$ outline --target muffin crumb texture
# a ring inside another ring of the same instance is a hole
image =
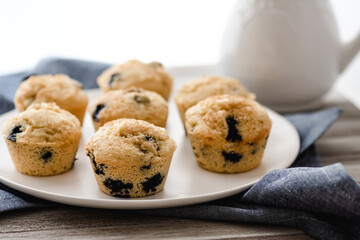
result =
[[[2,132],[5,140],[12,160],[16,169],[20,172],[24,174],[36,176],[45,176],[56,175],[70,170],[73,166],[81,135],[81,129],[79,120],[75,116],[68,112],[59,108],[55,103],[38,103],[30,106],[27,110],[8,120],[5,124]]]
[[[179,90],[174,99],[178,108],[183,123],[185,126],[185,113],[187,109],[188,109],[200,101],[212,96],[221,95],[237,95],[245,97],[254,100],[255,98],[255,94],[248,92],[236,79],[228,77],[221,77],[206,75],[201,77],[190,81],[184,84],[180,90]]]
[[[208,98],[198,103],[186,111],[186,130],[193,149],[194,155],[199,165],[204,168],[211,171],[223,173],[237,173],[251,170],[260,164],[271,128],[271,121],[266,112],[258,103],[253,100],[239,96],[229,95],[221,95]]]
[[[152,62],[147,64],[141,62],[137,60],[131,60],[121,64],[112,66],[106,70],[97,78],[97,82],[100,88],[105,92],[113,90],[124,89],[131,87],[137,87],[145,89],[151,91],[156,92],[162,96],[166,100],[168,100],[172,89],[173,81],[172,77],[165,71],[161,63],[157,62]]]
[[[89,111],[92,117],[93,123],[95,130],[102,126],[107,122],[121,118],[132,118],[147,121],[161,127],[165,127],[168,115],[168,106],[166,101],[159,94],[139,88],[132,87],[130,88],[111,91],[104,94],[99,98],[89,107]]]
[[[85,147],[91,163],[99,188],[108,195],[119,197],[142,197],[154,194],[162,190],[164,186],[167,176],[173,154],[176,148],[176,144],[168,135],[165,129],[154,125],[145,121],[139,120],[122,118],[108,122],[97,131],[94,136]]]
[[[30,75],[22,82],[16,92],[14,101],[16,108],[19,112],[25,111],[27,108],[36,103],[46,102],[49,103],[54,102],[61,108],[68,111],[73,114],[82,122],[88,102],[87,94],[82,89],[82,85],[77,81],[64,74],[57,74],[55,75]]]

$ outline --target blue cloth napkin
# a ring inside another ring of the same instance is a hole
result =
[[[338,107],[317,112],[288,115],[285,117],[292,122],[299,133],[301,141],[300,153],[291,168],[272,171],[266,175],[257,183],[247,191],[230,197],[206,203],[189,206],[163,209],[132,211],[136,213],[165,216],[201,219],[247,223],[270,224],[301,229],[308,234],[318,239],[360,239],[360,185],[350,177],[341,164],[336,164],[323,167],[315,149],[314,143],[336,120],[342,111]],[[95,78],[110,65],[100,63],[77,60],[53,58],[49,58],[42,61],[32,70],[5,76],[0,76],[0,114],[13,108],[12,100],[15,92],[22,79],[31,74],[64,73],[82,82],[85,89],[97,87]],[[25,195],[0,183],[0,213],[16,209],[47,207],[62,205]],[[119,210],[119,215],[123,211]]]

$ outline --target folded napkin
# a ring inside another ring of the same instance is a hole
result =
[[[287,115],[286,118],[293,123],[299,133],[301,141],[301,146],[299,154],[293,165],[289,169],[275,170],[267,174],[257,183],[247,191],[230,197],[206,203],[182,207],[148,210],[137,210],[132,212],[147,214],[174,217],[190,218],[247,223],[270,224],[301,229],[308,234],[318,239],[360,239],[360,185],[350,177],[341,164],[337,164],[322,167],[314,145],[315,141],[327,130],[340,114],[340,109],[334,108],[326,110],[310,113]],[[109,65],[100,63],[66,59],[50,58],[42,61],[32,70],[0,77],[0,114],[13,108],[12,99],[17,87],[23,78],[31,74],[64,73],[82,82],[85,88],[96,88],[96,77]],[[58,204],[36,198],[19,192],[0,183],[0,213],[15,209],[45,207],[50,207]],[[119,210],[119,215],[123,211]]]

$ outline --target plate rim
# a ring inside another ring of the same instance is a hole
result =
[[[0,182],[14,189],[32,196],[59,203],[82,207],[113,209],[153,209],[160,208],[177,207],[196,204],[203,203],[231,196],[244,191],[248,189],[268,173],[267,171],[264,175],[258,177],[254,180],[242,185],[239,187],[234,187],[223,191],[219,191],[198,195],[191,197],[188,196],[182,197],[159,199],[150,199],[146,197],[142,198],[134,198],[124,199],[120,198],[108,199],[103,199],[72,196],[46,191],[29,186],[24,185],[14,181],[7,179],[1,174],[2,170],[0,170]],[[281,119],[287,123],[293,133],[295,132],[294,139],[296,146],[296,150],[291,160],[290,160],[279,169],[284,169],[289,167],[295,160],[299,152],[300,146],[300,138],[295,126],[290,121],[273,110],[269,108],[265,107],[269,114]],[[16,109],[14,109],[0,115],[0,119],[5,118],[17,113]],[[99,91],[99,89],[89,89],[84,91],[89,94],[93,94]]]

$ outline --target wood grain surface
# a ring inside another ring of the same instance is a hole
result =
[[[135,214],[129,211],[125,212],[97,209],[91,209],[67,206],[60,206],[56,208],[14,211],[2,214],[0,218],[0,239],[47,239],[51,238],[62,239],[300,239],[312,239],[300,230],[264,225],[244,224],[187,219],[148,216]],[[352,177],[360,182],[360,111],[344,99],[338,96],[329,98],[323,108],[338,106],[343,109],[343,113],[339,120],[326,132],[316,144],[319,153],[325,165],[341,162]]]

